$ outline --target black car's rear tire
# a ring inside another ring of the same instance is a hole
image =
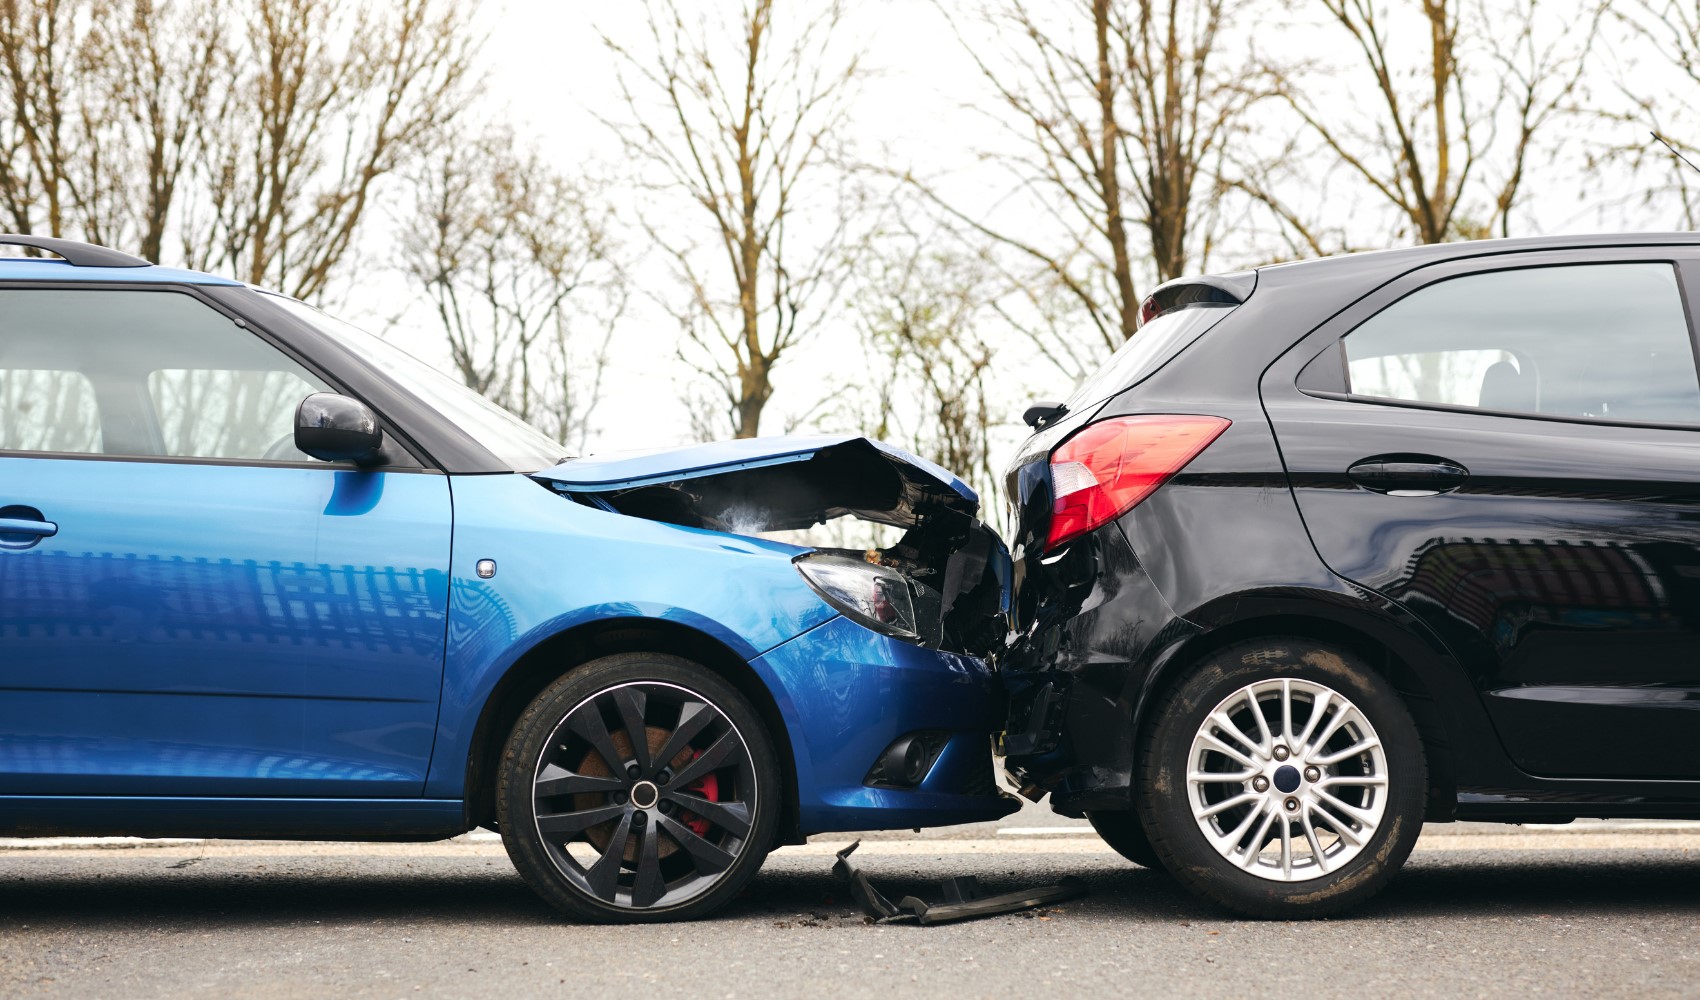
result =
[[[1224,648],[1199,665],[1166,694],[1141,744],[1141,817],[1154,852],[1179,881],[1198,894],[1242,914],[1266,918],[1309,918],[1335,913],[1365,901],[1384,886],[1406,859],[1420,831],[1426,794],[1426,771],[1420,736],[1403,702],[1389,682],[1348,651],[1301,639],[1274,638]]]
[[[781,810],[781,778],[775,751],[757,712],[735,688],[702,665],[671,655],[631,653],[602,658],[571,671],[539,694],[517,721],[500,760],[496,795],[499,826],[507,852],[521,875],[539,895],[571,917],[594,922],[648,922],[699,918],[718,910],[739,893],[765,860]]]
[[[1092,811],[1087,813],[1087,818],[1094,829],[1111,849],[1134,864],[1159,871],[1163,871],[1162,864],[1144,831],[1140,818],[1135,811]]]

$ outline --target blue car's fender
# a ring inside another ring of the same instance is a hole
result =
[[[805,549],[763,540],[675,526],[600,510],[558,495],[537,481],[521,475],[453,476],[454,529],[447,650],[437,742],[425,788],[427,798],[464,797],[467,767],[480,717],[503,676],[526,654],[545,640],[587,623],[616,619],[658,620],[685,626],[714,639],[747,663],[758,664],[761,654],[837,616],[805,583],[790,561]],[[771,674],[763,677],[789,730],[798,724],[781,686]],[[495,576],[482,580],[475,569],[481,560],[495,561]]]

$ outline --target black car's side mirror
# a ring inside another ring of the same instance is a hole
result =
[[[1058,417],[1068,413],[1067,407],[1059,402],[1042,401],[1031,404],[1023,413],[1023,423],[1036,430]]]
[[[329,392],[320,392],[307,396],[297,408],[294,432],[295,447],[301,452],[324,461],[349,461],[365,463],[375,459],[383,443],[383,436],[377,416],[367,405],[353,398]]]

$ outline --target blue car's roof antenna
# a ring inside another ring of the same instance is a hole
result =
[[[12,245],[47,251],[57,255],[70,265],[80,267],[147,267],[153,264],[142,258],[98,245],[73,240],[8,233],[0,235],[0,245]]]

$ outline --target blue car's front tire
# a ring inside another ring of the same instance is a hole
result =
[[[693,919],[717,910],[741,891],[765,859],[781,809],[782,780],[772,742],[754,708],[728,682],[701,665],[667,654],[628,653],[602,658],[571,671],[542,692],[520,717],[503,750],[497,792],[498,820],[506,849],[522,877],[545,899],[572,917],[597,922],[634,922]]]

